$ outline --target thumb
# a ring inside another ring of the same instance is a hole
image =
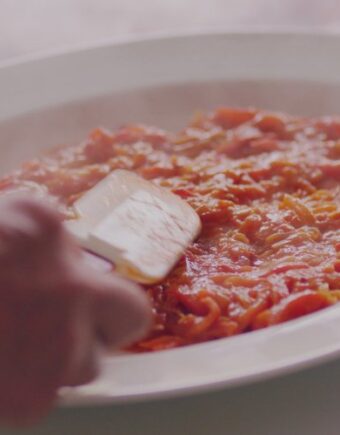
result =
[[[94,319],[97,336],[101,342],[108,346],[117,348],[125,346],[145,336],[152,324],[152,314],[150,302],[142,289],[137,285],[116,275],[102,275],[96,279],[88,282],[92,288],[94,296]]]

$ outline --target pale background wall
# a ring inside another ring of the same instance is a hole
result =
[[[168,32],[188,30],[215,29],[230,29],[239,27],[254,28],[274,27],[279,28],[290,26],[312,29],[320,28],[340,32],[340,0],[335,0],[0,0],[0,59],[34,51],[60,48],[70,45],[104,40],[134,34],[148,34],[163,31]]]

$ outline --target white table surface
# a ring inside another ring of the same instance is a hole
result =
[[[245,387],[190,397],[141,404],[72,409],[59,409],[53,412],[45,422],[30,431],[21,432],[0,428],[0,434],[69,435],[169,435],[221,435],[340,435],[340,362],[334,362],[296,374]],[[334,32],[340,32],[340,0],[78,0],[0,0],[0,60],[33,52],[64,48],[73,45],[98,42],[127,36],[192,30],[250,28],[255,29],[293,27]]]

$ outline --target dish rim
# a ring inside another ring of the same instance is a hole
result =
[[[68,55],[93,51],[104,48],[134,44],[141,44],[150,42],[188,38],[207,37],[253,37],[267,37],[269,36],[278,38],[293,37],[301,38],[302,37],[317,39],[323,38],[328,39],[340,39],[340,33],[320,27],[314,30],[307,28],[296,26],[285,26],[278,29],[267,26],[260,28],[248,28],[241,26],[234,29],[228,30],[221,28],[180,31],[162,31],[139,35],[135,34],[119,36],[112,38],[104,38],[100,40],[92,42],[69,44],[65,46],[48,49],[44,49],[6,58],[0,60],[0,69],[4,68],[13,67],[28,63],[35,62]]]

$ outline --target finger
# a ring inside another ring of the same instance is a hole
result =
[[[83,354],[82,359],[78,361],[78,363],[74,365],[63,382],[61,386],[76,386],[80,385],[85,384],[91,381],[98,375],[99,371],[99,353],[98,348],[94,339],[92,343],[88,348],[86,354]]]
[[[90,381],[98,374],[98,344],[94,329],[94,319],[92,307],[93,297],[85,291],[78,296],[78,300],[77,307],[73,310],[72,327],[71,334],[73,338],[73,345],[71,351],[71,355],[68,367],[60,384],[69,386],[82,384]]]
[[[1,245],[7,256],[11,253],[18,255],[25,252],[24,248],[30,246],[31,252],[36,251],[39,247],[57,239],[60,236],[62,228],[58,214],[48,206],[45,205],[33,198],[25,198],[15,197],[9,198],[0,202],[0,229]]]
[[[20,197],[15,197],[17,198],[8,199],[9,204],[6,204],[6,206],[18,212],[27,214],[27,215],[41,224],[42,229],[44,229],[47,234],[53,234],[58,233],[61,229],[61,218],[58,212],[54,209],[48,204],[42,202],[42,201],[32,197],[28,198]]]
[[[94,303],[94,310],[96,329],[99,340],[106,345],[114,347],[119,347],[127,345],[143,337],[150,329],[152,322],[152,315],[150,303],[142,289],[135,284],[119,277],[115,275],[110,276],[106,275],[91,280],[89,284],[92,288],[95,296]]]

